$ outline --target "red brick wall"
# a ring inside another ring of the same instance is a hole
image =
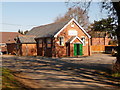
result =
[[[88,48],[90,44],[90,40],[82,30],[73,22],[71,23],[74,23],[74,28],[73,26],[72,28],[70,23],[63,31],[59,33],[57,37],[53,38],[50,39],[52,39],[51,48],[47,48],[47,44],[46,39],[48,38],[40,38],[43,40],[42,45],[42,47],[39,47],[39,44],[37,44],[37,54],[41,56],[48,56],[52,57],[50,56],[57,57],[72,56],[74,56],[74,50],[73,52],[74,44],[75,43],[79,43],[81,42],[77,39],[73,41],[75,42],[70,43],[72,44],[66,43],[72,36],[68,35],[68,31],[72,29],[76,30],[78,33],[77,37],[78,36],[79,38],[83,38],[80,36],[85,36],[86,40],[86,42],[89,42],[84,45],[86,46],[83,46],[83,53],[86,57],[86,55],[90,55],[89,50],[89,48]],[[60,46],[59,43],[59,37],[60,37],[63,36],[64,38],[64,46]],[[37,43],[38,41],[40,39],[37,39]]]
[[[110,40],[112,39],[108,38],[91,38],[91,45],[108,45]]]
[[[39,38],[37,41],[37,42],[41,39],[42,41],[42,45],[41,43],[42,47],[38,44],[40,43],[37,43],[37,51],[37,55],[42,56],[52,57],[52,42],[51,43],[51,47],[48,48],[47,45],[47,41],[46,43],[47,38],[43,38]],[[52,40],[52,38],[50,39]],[[50,45],[50,44],[49,43],[49,45]]]
[[[33,56],[37,55],[37,49],[36,44],[22,44],[22,55],[24,56],[28,55],[29,56]]]
[[[109,45],[109,41],[112,39],[109,38],[92,38],[91,41],[91,51],[92,53],[96,53],[97,51],[97,53],[101,52],[105,52],[105,46],[108,45]]]
[[[12,44],[7,44],[7,48],[8,54],[12,54],[13,55],[17,54],[16,44],[14,43],[10,43]]]
[[[86,40],[86,42],[89,42],[87,43],[86,43],[84,47],[83,48],[83,54],[86,55],[84,56],[89,55],[89,49],[88,48],[90,44],[90,40],[82,30],[74,23],[74,28],[73,26],[72,28],[70,23],[63,31],[59,33],[57,37],[55,39],[56,44],[55,42],[55,44],[56,56],[60,57],[65,56],[67,56],[67,51],[66,53],[67,49],[66,51],[67,48],[65,43],[64,46],[60,46],[57,42],[59,42],[59,38],[60,36],[64,36],[64,42],[66,42],[73,36],[69,36],[68,33],[68,31],[72,29],[77,30],[78,34],[77,36],[80,38],[83,38],[80,36],[85,36]],[[81,41],[75,40],[74,42],[70,44],[70,56],[73,56],[73,50],[74,46],[73,48],[74,43],[79,42]]]

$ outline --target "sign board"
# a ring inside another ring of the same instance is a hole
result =
[[[76,30],[69,30],[68,33],[68,35],[72,36],[76,36],[78,34]]]

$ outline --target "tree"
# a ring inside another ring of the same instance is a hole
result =
[[[100,2],[102,7],[100,8],[105,9],[109,10],[108,11],[108,16],[114,17],[114,19],[117,23],[118,25],[116,30],[115,31],[117,35],[118,42],[118,46],[117,51],[118,52],[117,56],[117,60],[114,66],[114,70],[118,72],[120,72],[120,1],[115,2],[114,0],[111,0],[111,2],[108,2],[108,0],[105,0],[105,2]],[[91,1],[82,3],[80,2],[75,2],[77,3],[73,2],[73,6],[77,6],[81,4],[83,4],[83,6],[85,9],[85,11],[88,9],[91,4],[92,0]],[[72,0],[68,0],[67,3],[70,4],[68,3]]]
[[[65,15],[56,17],[55,22],[56,22],[72,19],[70,18],[74,18],[86,31],[89,25],[89,22],[88,17],[86,12],[83,11],[85,10],[83,10],[79,7],[71,7],[73,8],[69,8],[67,12],[66,11]]]
[[[93,22],[91,30],[94,31],[105,32],[112,35],[113,37],[115,35],[115,31],[117,26],[116,23],[115,24],[113,18],[108,17],[110,18],[100,20],[98,21],[94,21],[94,24]]]
[[[19,29],[18,32],[19,33],[23,35],[25,35],[28,31],[29,30],[24,31],[24,32]]]
[[[20,29],[19,28],[18,33],[21,33]]]
[[[118,2],[112,2],[113,6],[114,10],[115,9],[117,17],[118,17],[118,26],[116,30],[115,30],[117,35],[118,41],[118,46],[117,50],[118,54],[117,56],[117,60],[115,64],[114,69],[115,71],[120,72],[120,1]],[[112,1],[113,1],[114,0],[112,0]]]
[[[23,34],[23,30],[22,32],[19,28],[18,33]]]

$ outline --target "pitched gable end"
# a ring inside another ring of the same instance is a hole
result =
[[[56,36],[65,29],[70,23],[74,21],[79,28],[89,37],[87,38],[91,38],[91,36],[81,27],[77,21],[73,18],[74,19],[72,19],[59,31],[54,35],[54,37],[58,37]]]

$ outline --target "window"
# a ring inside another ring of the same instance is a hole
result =
[[[64,37],[63,36],[59,38],[59,44],[62,46],[64,46]]]
[[[42,47],[42,39],[39,39],[38,43],[40,48]]]
[[[47,48],[51,48],[51,39],[49,37],[47,40]]]
[[[80,39],[83,41],[83,45],[85,45],[85,37],[84,36]]]

